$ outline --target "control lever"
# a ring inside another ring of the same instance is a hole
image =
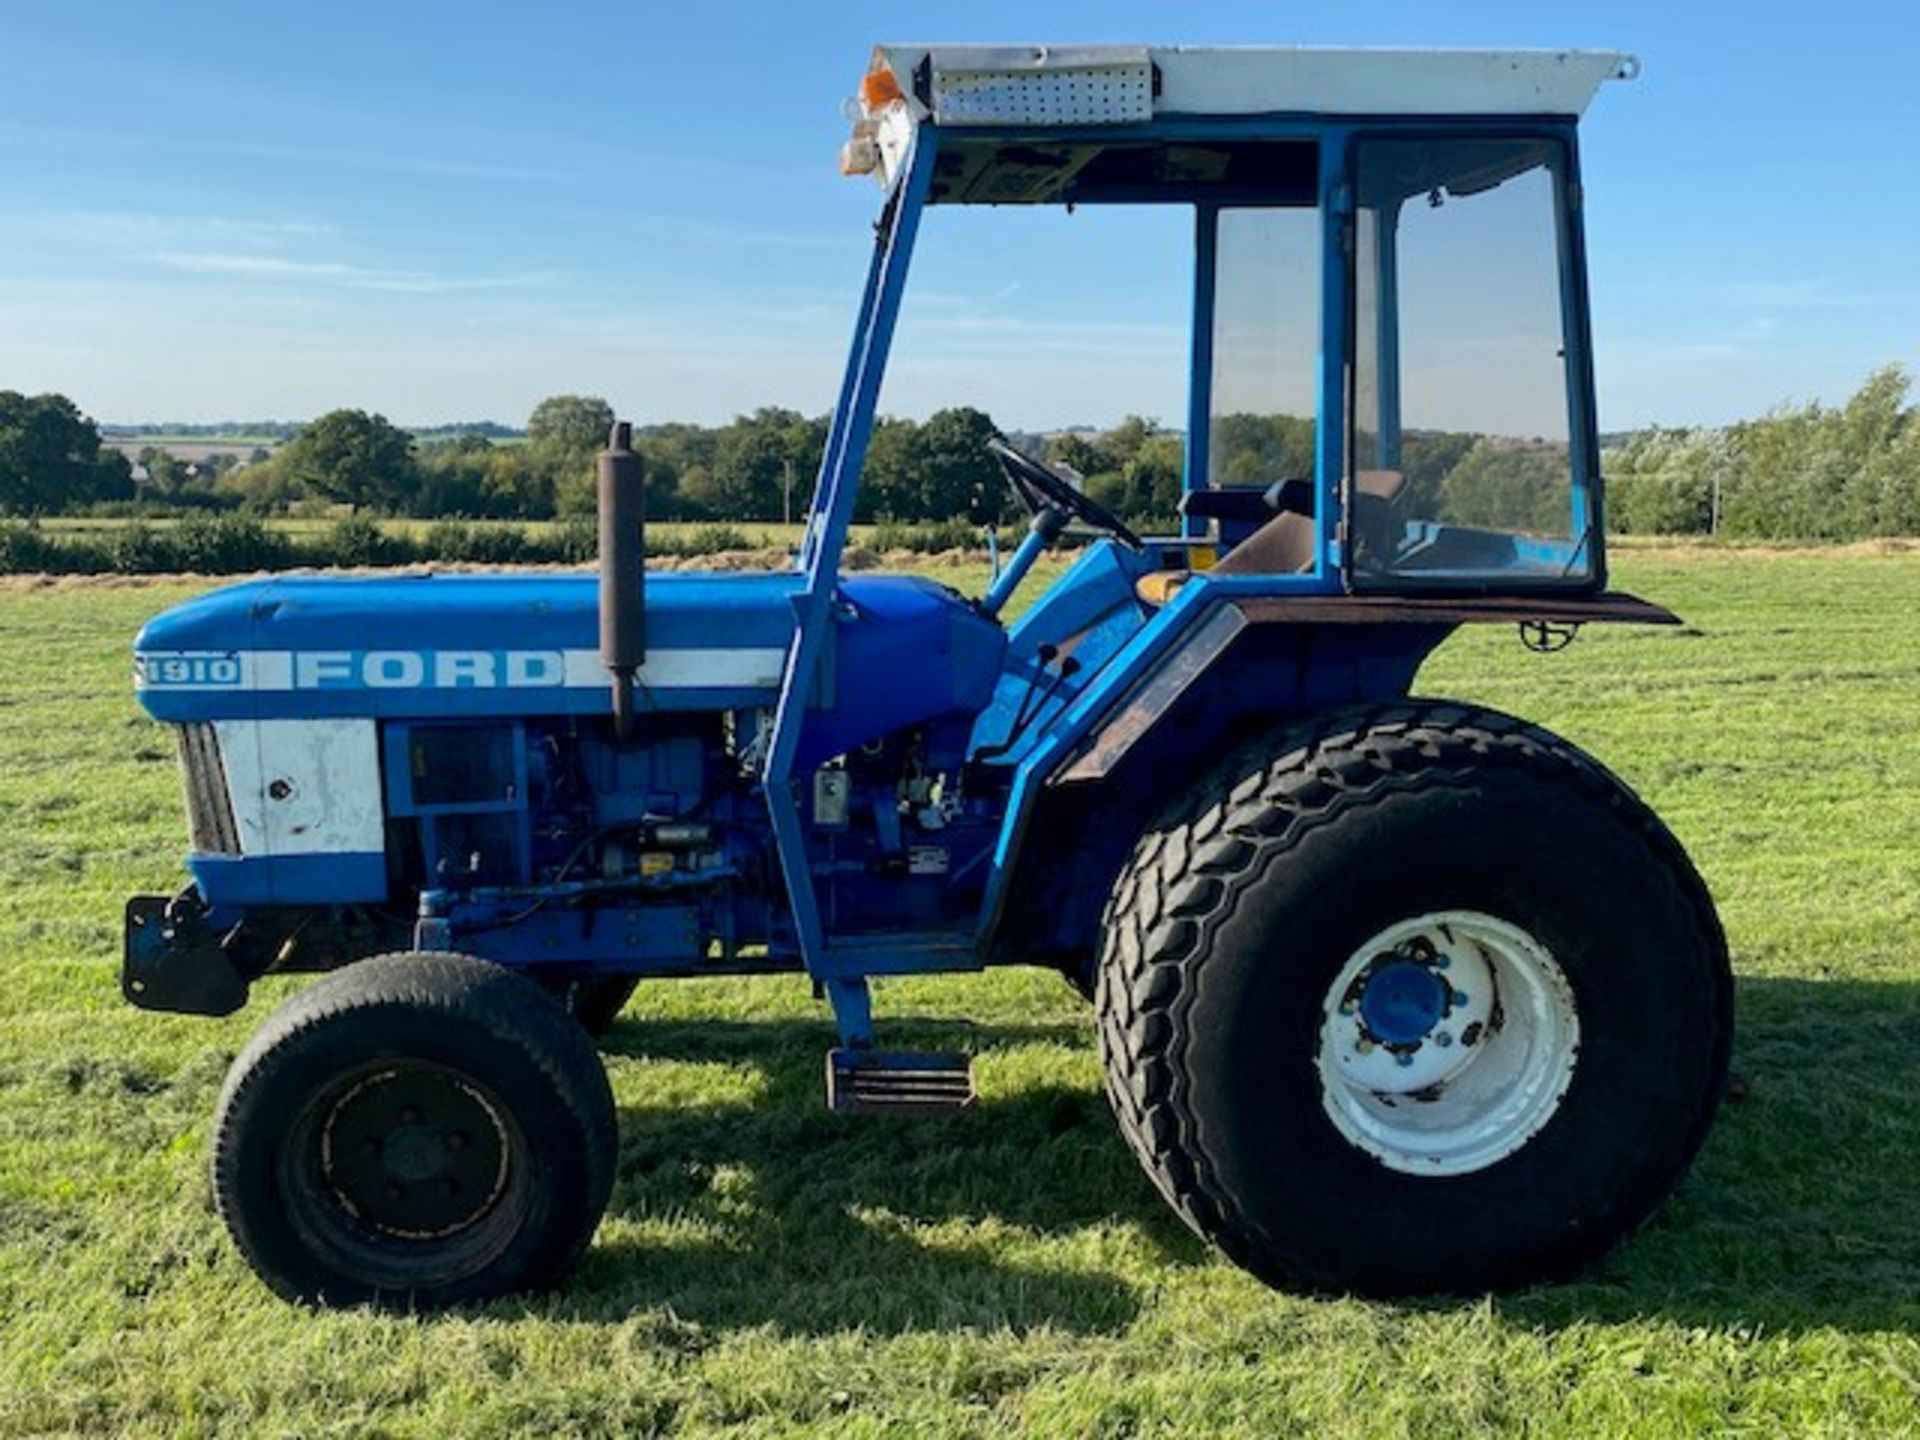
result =
[[[1040,687],[1038,673],[1031,680],[1005,740],[996,745],[983,747],[972,756],[975,762],[995,759],[1009,752],[1019,741],[1028,725],[1039,716],[1067,679],[1080,671],[1081,663],[1071,655],[1061,658],[1059,669],[1049,679],[1044,688]],[[1050,644],[1042,644],[1035,653],[1040,665],[1039,673],[1044,674],[1058,655],[1058,648]],[[1039,704],[1033,704],[1037,694]]]

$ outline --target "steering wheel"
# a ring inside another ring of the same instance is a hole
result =
[[[1092,528],[1110,535],[1122,544],[1137,552],[1144,550],[1144,543],[1138,535],[1113,513],[1075,488],[1064,477],[995,435],[986,442],[1013,491],[1031,515],[1050,507]]]

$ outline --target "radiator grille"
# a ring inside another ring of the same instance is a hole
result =
[[[197,854],[240,855],[237,830],[228,792],[216,729],[210,723],[190,723],[177,727],[188,820],[190,847]]]

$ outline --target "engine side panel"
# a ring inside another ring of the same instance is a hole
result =
[[[201,890],[230,904],[280,904],[377,902],[386,896],[385,833],[376,724],[371,719],[225,720],[213,722],[211,754],[204,762],[220,769],[230,827],[227,853],[196,852],[189,862]]]

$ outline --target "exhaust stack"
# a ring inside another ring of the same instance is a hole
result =
[[[644,659],[645,505],[642,464],[631,448],[631,423],[619,420],[612,428],[607,449],[598,456],[598,513],[600,656],[612,677],[612,705],[617,739],[629,740],[633,726],[635,676]]]

